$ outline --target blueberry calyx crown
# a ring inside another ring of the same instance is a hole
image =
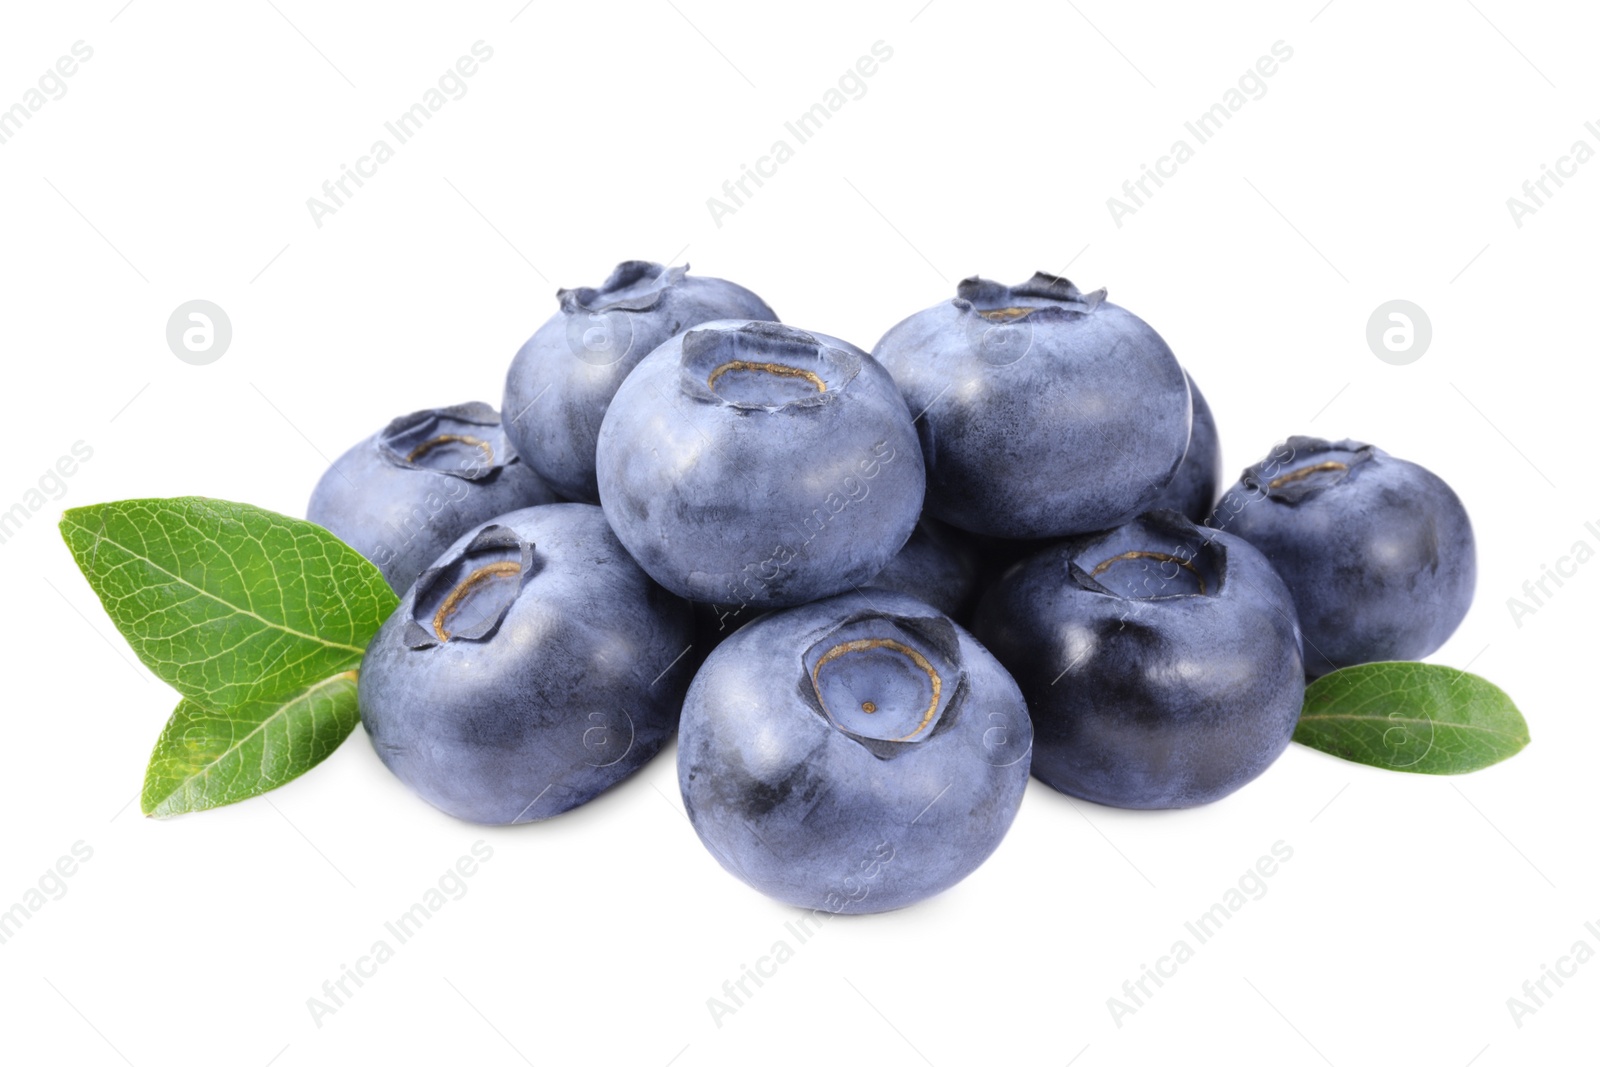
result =
[[[965,676],[955,627],[946,619],[863,612],[824,632],[801,656],[805,677],[802,687],[816,710],[829,724],[882,758],[890,758],[929,738],[954,719],[951,710],[964,690]]]
[[[684,392],[702,401],[738,408],[773,411],[787,407],[805,407],[830,402],[862,369],[859,355],[831,346],[809,333],[779,323],[752,321],[736,327],[692,329],[683,335],[681,365]]]
[[[410,649],[427,649],[461,640],[482,642],[492,638],[527,582],[537,570],[533,543],[525,540],[507,526],[487,525],[461,549],[446,556],[418,578],[412,590],[410,603],[401,609],[410,613],[405,642]]]
[[[389,464],[406,469],[432,472],[475,481],[487,478],[507,465],[521,461],[506,436],[498,413],[486,403],[472,402],[451,407],[422,410],[395,419],[375,437],[377,449]]]
[[[1077,542],[1068,555],[1068,572],[1073,583],[1082,590],[1124,599],[1154,600],[1184,597],[1220,596],[1226,583],[1227,549],[1211,532],[1203,529],[1175,511],[1151,511],[1118,528]]]
[[[564,313],[620,311],[637,312],[653,309],[660,302],[667,291],[683,282],[689,268],[688,264],[670,268],[651,261],[636,260],[619,263],[610,276],[598,287],[583,287],[558,290],[557,298]]]
[[[1309,436],[1295,436],[1289,438],[1265,459],[1247,469],[1241,479],[1243,486],[1251,492],[1288,505],[1295,505],[1319,495],[1358,475],[1363,465],[1384,454],[1374,446],[1348,439],[1336,442]]]
[[[1094,312],[1106,298],[1107,290],[1103,288],[1086,295],[1067,279],[1037,271],[1028,281],[1016,286],[1008,286],[976,276],[960,281],[954,304],[964,311],[970,311],[989,322],[1012,322],[1042,313],[1061,315],[1082,315]]]

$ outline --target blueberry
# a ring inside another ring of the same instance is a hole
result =
[[[1085,295],[1067,280],[1040,273],[1015,288],[974,277],[959,283],[957,298],[902,320],[882,338],[873,352],[896,379],[916,420],[928,471],[928,509],[935,517],[971,532],[1013,539],[1037,539],[1109,528],[1130,519],[1153,502],[1177,471],[1190,438],[1191,406],[1184,373],[1165,342],[1142,319],[1104,300],[1105,290]]]
[[[935,607],[959,623],[966,620],[978,589],[978,565],[971,547],[960,533],[930,518],[923,518],[901,550],[871,581],[871,587],[899,591],[915,597]]]
[[[1103,804],[1132,808],[1190,807],[1220,799],[1259,776],[1288,746],[1303,702],[1304,671],[1291,594],[1263,555],[1239,537],[1200,528],[1174,511],[1152,512],[1114,530],[1062,542],[1015,567],[984,595],[974,632],[1012,672],[1027,699],[1035,730],[1034,775],[1057,790]]]
[[[1443,480],[1421,466],[1396,458],[1373,446],[1349,440],[1333,442],[1311,437],[1291,437],[1263,461],[1249,468],[1219,504],[1209,524],[1249,540],[1269,558],[1294,595],[1305,640],[1308,675],[1318,677],[1340,667],[1376,661],[1421,659],[1439,648],[1453,633],[1471,605],[1476,581],[1475,542],[1471,522],[1459,498]]]
[[[397,593],[403,593],[422,571],[463,532],[495,516],[520,508],[559,501],[559,497],[519,456],[504,434],[498,413],[487,404],[477,403],[420,411],[393,420],[386,428],[350,449],[320,479],[308,504],[307,519],[322,525],[374,563]]]
[[[545,819],[581,805],[634,772],[658,752],[675,727],[689,673],[683,658],[692,634],[688,606],[651,582],[619,545],[597,506],[558,504],[515,511],[462,535],[418,580],[371,642],[359,674],[358,697],[362,721],[381,760],[420,797],[452,816],[480,823],[505,824]]]
[[[622,381],[639,361],[670,337],[691,326],[717,319],[777,320],[774,311],[749,290],[722,279],[687,275],[688,266],[667,268],[644,260],[621,262],[602,286],[559,290],[560,310],[537,330],[521,348],[509,368],[502,410],[509,435],[528,463],[552,486],[569,498],[596,504],[599,500],[595,469],[596,438],[605,412]]]
[[[621,541],[654,579],[684,598],[754,610],[804,603],[868,583],[910,537],[921,508],[926,476],[911,417],[889,374],[865,352],[836,338],[766,322],[726,321],[702,325],[671,339],[640,362],[619,389],[600,430],[597,459],[602,507]]]
[[[907,906],[952,886],[978,867],[998,846],[1018,810],[1026,784],[1032,733],[1020,692],[1002,667],[971,636],[922,601],[892,591],[871,589],[769,614],[743,627],[717,648],[697,674],[685,700],[679,748],[679,780],[688,815],[705,846],[726,869],[755,889],[788,904],[837,913],[877,912]]]
[[[1197,523],[1203,523],[1212,512],[1217,502],[1222,482],[1222,458],[1219,438],[1212,411],[1190,375],[1186,371],[1193,405],[1193,416],[1189,446],[1183,460],[1171,481],[1150,505],[1150,510],[1175,510]]]

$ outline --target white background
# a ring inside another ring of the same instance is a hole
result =
[[[1577,4],[1347,0],[1228,4],[811,3],[780,8],[696,0],[606,6],[519,0],[443,5],[101,0],[7,7],[0,36],[0,107],[11,105],[79,39],[95,54],[0,151],[6,433],[0,511],[18,501],[80,439],[94,455],[0,552],[9,609],[0,613],[8,685],[0,773],[0,909],[11,906],[80,840],[93,856],[0,952],[0,1057],[15,1063],[933,1063],[1507,1064],[1593,1061],[1600,961],[1586,965],[1518,1028],[1505,1003],[1600,923],[1600,867],[1594,856],[1594,627],[1600,563],[1587,564],[1518,627],[1506,603],[1581,538],[1595,546],[1593,266],[1600,160],[1584,167],[1519,228],[1505,202],[1600,120],[1594,13]],[[832,922],[802,946],[783,927],[794,915],[723,874],[683,817],[671,750],[599,802],[546,824],[487,831],[439,815],[386,774],[359,730],[322,768],[261,800],[158,824],[129,804],[175,695],[135,663],[53,530],[61,508],[132,496],[207,494],[299,514],[327,459],[401,412],[474,398],[498,404],[505,364],[567,286],[595,284],[627,257],[677,261],[754,288],[788,321],[865,345],[975,272],[1007,282],[1059,270],[1149,319],[1191,369],[1215,407],[1231,472],[1292,432],[1364,438],[1434,469],[1461,492],[1479,527],[1478,603],[1437,660],[1481,672],[1512,693],[1531,722],[1533,745],[1507,764],[1458,780],[1384,773],[1293,747],[1262,780],[1206,810],[1148,815],[1073,803],[1033,782],[1013,831],[990,863],[949,893],[899,914]],[[480,39],[495,50],[466,88],[319,229],[305,205]],[[494,854],[446,908],[319,1028],[306,1005],[481,838]],[[1136,1014],[1115,1025],[1106,1005],[1280,840],[1294,858]],[[881,40],[894,55],[795,157],[719,227],[705,204]],[[1105,204],[1281,39],[1294,55],[1143,207],[1116,226]],[[1381,363],[1364,341],[1368,314],[1393,297],[1418,302],[1433,320],[1433,346],[1409,367]],[[164,342],[168,314],[199,297],[231,315],[233,346],[211,366],[182,364]],[[783,937],[795,955],[719,1028],[706,1002]]]

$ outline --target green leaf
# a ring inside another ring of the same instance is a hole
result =
[[[1432,774],[1457,774],[1475,771],[1509,758],[1530,743],[1528,725],[1507,694],[1481,677],[1446,666],[1409,662],[1381,662],[1339,669],[1309,685],[1294,741],[1350,761],[1391,770]]]
[[[356,667],[372,634],[398,601],[375,567],[320,526],[246,505],[202,498],[176,498],[126,501],[68,510],[60,521],[64,539],[115,624],[147,667],[184,695],[214,709],[230,708]]]
[[[358,723],[356,671],[348,671],[312,684],[276,700],[254,700],[224,713],[213,712],[189,699],[181,701],[163,731],[151,756],[141,798],[143,813],[160,817],[221,806],[264,793],[302,774],[332,753]]]
[[[128,500],[70,510],[61,519],[62,536],[112,620],[144,664],[183,695],[152,756],[142,801],[146,813],[162,815],[231,803],[282,785],[324,759],[355,725],[354,675],[370,639],[398,601],[376,567],[320,526],[247,505],[203,498]]]

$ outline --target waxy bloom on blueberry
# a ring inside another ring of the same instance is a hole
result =
[[[774,323],[730,321],[704,324],[668,341],[640,363],[619,389],[602,425],[597,456],[601,503],[619,539],[653,578],[684,598],[750,611],[804,603],[867,584],[900,551],[918,521],[926,480],[911,416],[888,373],[866,353],[842,340]]]
[[[1038,539],[1105,529],[1126,521],[1151,505],[1173,478],[1190,442],[1191,402],[1184,372],[1163,339],[1139,317],[1105,300],[1105,290],[1085,295],[1065,279],[1041,273],[1014,288],[974,277],[960,283],[956,298],[908,317],[885,334],[872,353],[893,375],[915,416],[928,472],[928,510],[933,516],[970,532],[1014,539]]]

